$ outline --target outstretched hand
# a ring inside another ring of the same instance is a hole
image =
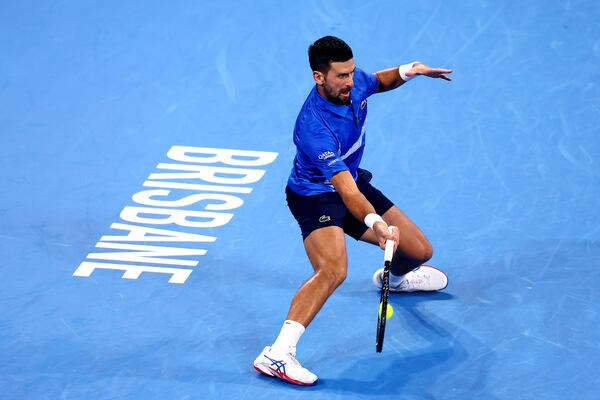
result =
[[[432,68],[425,64],[421,63],[416,63],[411,70],[406,72],[406,76],[410,77],[416,75],[422,75],[427,76],[431,78],[440,78],[449,81],[453,80],[445,74],[451,74],[453,71],[449,69],[439,68]]]

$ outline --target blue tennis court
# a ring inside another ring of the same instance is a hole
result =
[[[4,1],[0,6],[0,183],[0,397],[4,399],[533,399],[598,399],[600,271],[600,3],[593,1],[528,1],[521,4],[469,0],[460,2],[316,2],[110,1]],[[451,283],[443,292],[389,296],[395,312],[388,322],[383,353],[374,352],[379,293],[370,278],[382,262],[382,250],[348,239],[349,272],[347,279],[329,300],[299,342],[297,359],[320,376],[316,387],[298,387],[259,375],[251,362],[276,337],[295,291],[312,273],[297,225],[286,205],[284,190],[295,152],[292,135],[295,118],[313,84],[306,53],[309,44],[330,33],[351,44],[357,66],[370,72],[415,60],[453,69],[453,82],[419,78],[394,91],[371,97],[366,150],[361,165],[373,172],[373,180],[427,235],[435,248],[431,263],[445,270]]]

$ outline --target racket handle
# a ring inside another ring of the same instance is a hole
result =
[[[387,263],[391,262],[393,255],[394,245],[394,241],[392,240],[387,240],[386,242],[384,256],[384,262]]]

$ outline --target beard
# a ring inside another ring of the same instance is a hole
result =
[[[335,91],[330,87],[326,83],[323,86],[323,91],[327,99],[331,102],[335,104],[342,105],[349,105],[351,102],[351,98],[350,94],[352,89],[347,87]]]

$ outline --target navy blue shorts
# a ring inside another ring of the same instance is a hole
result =
[[[299,225],[304,239],[313,231],[320,228],[330,226],[340,226],[345,233],[357,240],[369,229],[363,222],[356,219],[348,210],[337,192],[326,193],[309,196],[301,196],[286,186],[286,198],[288,206]],[[392,207],[393,203],[380,191],[370,184],[372,175],[368,170],[358,169],[357,186],[361,192],[373,206],[378,214],[382,215]]]

